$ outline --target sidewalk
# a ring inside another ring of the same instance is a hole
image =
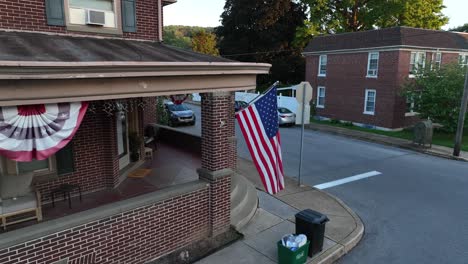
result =
[[[422,153],[444,158],[457,160],[464,161],[468,161],[468,152],[461,151],[460,157],[452,156],[453,149],[444,146],[432,145],[432,148],[422,147],[414,144],[409,140],[397,138],[354,130],[344,128],[320,124],[312,123],[306,126],[306,128],[317,131],[329,133],[358,139],[377,143],[389,145],[401,148],[408,149]]]
[[[258,190],[259,206],[256,213],[247,225],[240,230],[245,238],[197,262],[199,264],[221,263],[226,264],[242,263],[267,264],[277,263],[277,243],[283,235],[295,233],[294,215],[301,210],[310,208],[325,214],[330,220],[326,225],[325,239],[323,251],[312,258],[309,258],[307,263],[332,263],[351,250],[361,239],[365,228],[358,216],[340,200],[324,192],[308,186],[297,186],[297,182],[286,176],[285,181],[286,188],[278,194],[273,196],[266,193],[253,163],[249,160],[238,159],[238,172],[252,182]]]

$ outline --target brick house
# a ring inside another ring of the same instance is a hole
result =
[[[318,116],[324,118],[352,122],[359,125],[386,130],[398,129],[412,125],[417,121],[416,113],[412,112],[411,104],[399,94],[402,84],[408,79],[414,78],[413,72],[418,68],[430,64],[434,67],[438,67],[442,64],[458,61],[462,64],[467,64],[468,58],[468,34],[464,33],[430,30],[405,27],[396,27],[376,30],[314,37],[305,49],[303,53],[306,59],[306,80],[310,82],[314,88],[314,101]]]
[[[0,263],[147,263],[182,250],[186,259],[193,259],[184,253],[191,245],[223,235],[230,229],[230,183],[236,164],[236,150],[234,124],[234,91],[255,89],[257,75],[269,73],[270,64],[242,63],[191,52],[164,45],[162,41],[163,7],[177,2],[172,0],[39,0],[9,1],[0,0],[0,108],[42,104],[85,102],[89,104],[81,125],[67,146],[45,160],[34,160],[30,162],[17,162],[0,155],[0,175],[20,175],[25,172],[34,174],[35,186],[40,193],[43,206],[51,203],[51,191],[63,184],[78,184],[84,196],[104,190],[114,190],[125,180],[129,169],[141,164],[141,159],[131,163],[129,156],[129,134],[134,133],[142,140],[145,126],[156,121],[156,96],[201,93],[202,128],[201,149],[201,166],[197,180],[148,192],[136,197],[90,208],[77,213],[15,228],[9,226],[6,231],[0,233]],[[71,195],[79,195],[76,189]]]

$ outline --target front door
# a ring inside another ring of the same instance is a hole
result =
[[[116,117],[116,121],[117,145],[119,160],[119,170],[121,170],[127,166],[130,162],[129,154],[128,125],[128,118],[127,114],[123,111],[119,112],[117,112]]]

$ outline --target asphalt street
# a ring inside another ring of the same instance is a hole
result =
[[[468,163],[434,157],[419,153],[362,141],[308,130],[305,131],[302,182],[311,185],[321,184],[376,170],[382,174],[329,188],[325,190],[341,199],[361,217],[365,225],[365,235],[357,247],[338,262],[343,264],[357,263],[468,263]],[[294,177],[298,176],[300,140],[300,127],[280,128],[285,174]],[[241,157],[250,158],[247,148],[237,125],[238,153]],[[199,127],[185,127],[193,133],[200,133]],[[191,106],[196,113],[200,112],[199,107]],[[200,123],[199,116],[196,122]]]

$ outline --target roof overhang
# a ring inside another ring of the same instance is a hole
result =
[[[176,3],[178,1],[176,0],[163,0],[163,4],[164,6]]]
[[[256,88],[256,75],[261,74],[268,74],[271,64],[225,62],[88,62],[16,62],[2,61],[0,65],[0,106],[52,103],[63,102],[103,100],[142,97],[200,92],[232,91],[254,89]]]

